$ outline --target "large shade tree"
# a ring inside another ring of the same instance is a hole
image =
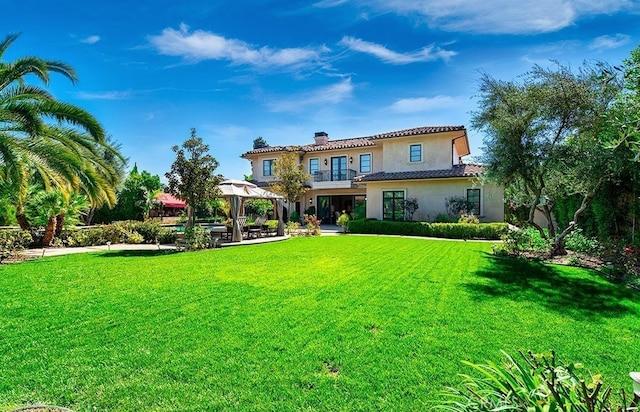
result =
[[[176,153],[176,159],[173,163],[170,171],[164,174],[168,181],[167,188],[170,193],[185,201],[187,205],[188,227],[194,226],[194,208],[203,206],[220,195],[218,186],[222,179],[220,175],[215,173],[219,163],[212,155],[208,154],[209,146],[203,143],[202,139],[196,135],[196,129],[192,127],[190,137],[180,146],[173,146],[172,150]]]
[[[103,156],[105,149],[113,156],[123,158],[116,149],[109,145],[105,138],[105,132],[96,118],[82,108],[58,100],[43,87],[29,84],[26,77],[33,76],[47,87],[52,73],[58,73],[74,83],[78,80],[74,69],[65,63],[29,56],[6,62],[3,58],[7,50],[18,38],[18,34],[10,34],[0,41],[0,181],[9,191],[16,208],[16,218],[22,228],[29,229],[30,225],[24,210],[29,195],[28,186],[35,180],[41,183],[46,191],[55,187],[66,197],[75,191],[81,190],[93,204],[116,204],[115,189],[118,185],[119,173]]]
[[[299,155],[295,152],[289,152],[284,154],[275,161],[273,174],[275,179],[271,186],[272,191],[283,196],[287,202],[290,208],[309,190],[307,186],[307,181],[311,178],[310,174],[306,173],[303,166],[299,160]]]
[[[621,146],[629,148],[634,161],[640,162],[640,46],[638,46],[624,62],[623,66],[616,69],[622,71],[624,78],[624,88],[617,97],[608,117],[609,124],[613,130],[611,137],[611,141],[616,147]]]
[[[614,98],[620,90],[620,84],[613,70],[604,64],[584,65],[576,74],[568,67],[557,63],[550,68],[535,66],[518,81],[499,81],[488,75],[483,76],[480,86],[480,108],[473,114],[472,125],[486,134],[483,159],[489,179],[506,186],[507,202],[527,209],[527,223],[537,228],[543,237],[554,240],[552,253],[564,253],[563,239],[576,228],[581,214],[604,182],[616,175],[620,164],[614,150],[605,145],[606,115]],[[552,216],[552,208],[559,197],[579,195],[583,198],[573,215],[573,219],[567,228],[559,230]],[[547,231],[537,223],[536,213],[544,217]]]

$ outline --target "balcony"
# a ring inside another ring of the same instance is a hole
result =
[[[357,173],[355,170],[347,169],[342,170],[321,170],[312,174],[311,185],[313,189],[328,189],[347,188],[351,188],[353,179],[356,177]]]

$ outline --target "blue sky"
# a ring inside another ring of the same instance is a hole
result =
[[[577,68],[584,61],[603,60],[618,65],[640,42],[640,2],[628,0],[357,0],[284,1],[245,0],[61,1],[19,0],[4,3],[3,33],[23,33],[5,56],[8,60],[28,54],[69,63],[79,72],[80,81],[75,86],[61,77],[54,77],[49,87],[57,98],[79,105],[93,113],[122,148],[122,152],[141,169],[164,177],[175,157],[171,147],[186,140],[194,126],[220,164],[218,171],[230,179],[251,173],[249,163],[238,156],[251,148],[253,140],[260,135],[271,145],[312,143],[314,131],[326,131],[332,139],[357,137],[420,126],[465,125],[469,130],[472,155],[481,153],[482,136],[470,128],[470,112],[477,109],[478,80],[483,72],[503,80],[512,80],[536,64],[548,66],[553,59]]]

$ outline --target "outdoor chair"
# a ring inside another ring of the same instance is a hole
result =
[[[247,231],[247,217],[245,216],[239,216],[237,219],[238,224],[240,229],[240,232],[244,235]]]
[[[253,224],[247,226],[247,236],[251,238],[254,238],[262,236],[263,226],[266,222],[266,218],[262,216],[259,216],[253,223]]]
[[[219,238],[221,240],[224,235],[228,240],[228,233],[230,232],[230,228],[229,227],[225,225],[220,225],[222,226],[215,226],[211,227],[210,232],[212,243],[213,243],[215,238]]]

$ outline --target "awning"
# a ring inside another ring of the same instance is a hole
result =
[[[186,208],[186,202],[183,201],[175,197],[168,193],[159,193],[154,199],[165,207],[170,208],[179,208],[183,209]]]

